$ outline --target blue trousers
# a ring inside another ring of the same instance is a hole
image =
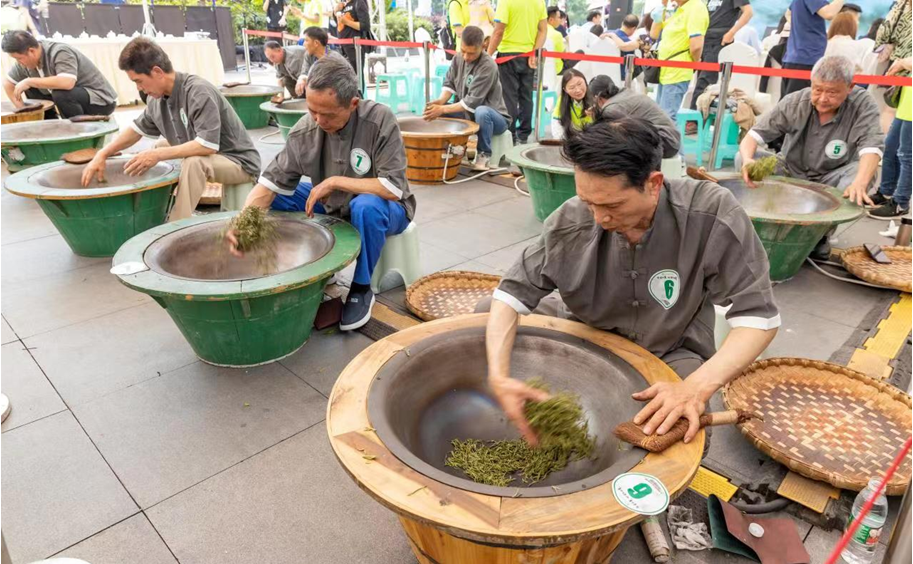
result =
[[[479,126],[477,152],[490,157],[492,153],[491,142],[493,136],[503,134],[508,128],[508,123],[505,117],[492,108],[487,106],[478,106],[471,115],[466,115],[470,112],[457,112],[445,115],[448,117],[454,117],[474,120]]]
[[[676,123],[676,118],[684,97],[687,92],[690,81],[668,84],[659,84],[656,97],[658,104],[665,113],[669,116],[673,123]]]
[[[361,249],[356,264],[354,282],[358,284],[369,285],[375,267],[379,259],[387,236],[398,235],[408,227],[409,223],[404,207],[395,201],[387,200],[372,194],[361,194],[352,199],[350,203],[351,216],[349,219],[361,236]],[[304,211],[312,186],[311,182],[301,182],[297,187],[293,196],[277,195],[272,204],[271,209],[281,211]],[[318,202],[314,208],[315,213],[325,213],[325,208]]]
[[[911,196],[911,158],[913,151],[911,147],[911,133],[913,126],[910,121],[906,121],[895,118],[892,123],[885,141],[885,148],[882,165],[882,176],[879,191],[882,195],[889,197],[893,196],[894,202],[903,209],[909,207]]]

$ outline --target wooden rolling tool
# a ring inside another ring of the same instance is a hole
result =
[[[714,182],[720,182],[717,178],[709,174],[704,167],[696,168],[698,167],[688,166],[686,169],[686,173],[689,177],[700,180],[706,180]]]
[[[622,440],[651,452],[661,452],[680,441],[684,438],[689,424],[688,419],[680,418],[668,432],[663,435],[652,434],[647,436],[639,426],[630,421],[618,425],[614,430],[615,436]],[[751,419],[759,419],[760,417],[753,413],[742,410],[731,410],[727,411],[705,414],[700,417],[700,427],[734,424],[739,424]]]

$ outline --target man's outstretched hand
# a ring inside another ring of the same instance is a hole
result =
[[[495,397],[508,417],[520,431],[522,437],[532,446],[536,446],[538,442],[537,436],[529,424],[523,412],[527,401],[535,401],[539,402],[547,400],[550,395],[544,391],[534,388],[514,378],[490,378],[489,383]]]

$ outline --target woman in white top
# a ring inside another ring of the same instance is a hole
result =
[[[841,12],[831,21],[828,31],[828,39],[825,56],[839,55],[850,59],[854,64],[856,73],[862,73],[866,64],[865,60],[868,50],[856,38],[858,31],[858,25],[855,18],[848,12]]]

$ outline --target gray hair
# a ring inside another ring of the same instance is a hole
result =
[[[837,55],[822,57],[815,64],[811,72],[811,78],[825,82],[844,82],[852,85],[855,68],[854,64],[848,57]]]
[[[347,61],[340,56],[328,54],[317,61],[310,69],[308,75],[307,88],[313,90],[334,90],[339,106],[348,106],[352,100],[359,96],[359,88],[355,71]]]

